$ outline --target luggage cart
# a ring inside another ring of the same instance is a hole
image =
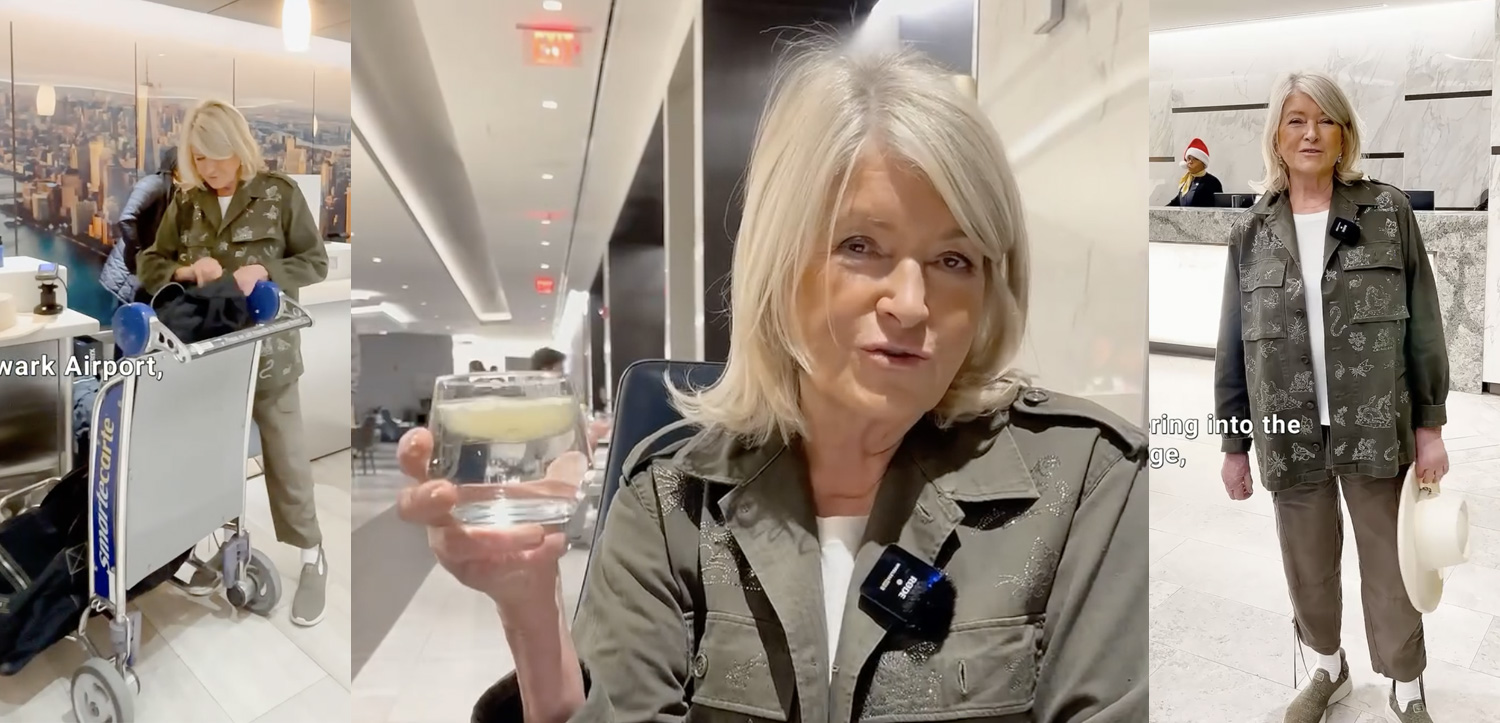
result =
[[[281,597],[281,579],[270,559],[251,547],[245,523],[245,470],[261,343],[286,343],[272,336],[312,325],[311,316],[270,282],[261,281],[248,298],[255,326],[210,340],[190,344],[180,341],[145,304],[129,304],[116,311],[113,323],[117,342],[128,358],[143,367],[116,374],[102,384],[95,403],[91,431],[88,562],[90,597],[74,637],[91,657],[71,675],[72,710],[79,723],[131,723],[140,682],[133,669],[140,642],[141,612],[127,609],[127,590],[222,528],[230,535],[220,551],[223,587],[232,606],[260,614],[269,614]],[[91,639],[86,625],[94,611],[109,616],[110,650],[102,651]]]

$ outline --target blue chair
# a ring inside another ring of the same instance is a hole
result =
[[[644,360],[631,364],[621,376],[615,399],[614,423],[594,532],[594,545],[598,545],[612,500],[629,470],[625,469],[627,459],[642,441],[681,418],[670,402],[665,381],[669,378],[677,388],[705,388],[717,382],[723,371],[722,363]],[[673,443],[691,436],[695,430],[685,427],[655,440],[649,450],[643,450],[637,458],[642,458]]]

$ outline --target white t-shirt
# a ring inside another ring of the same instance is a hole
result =
[[[1316,396],[1321,424],[1327,426],[1330,422],[1324,330],[1324,309],[1321,289],[1325,270],[1323,254],[1328,225],[1328,210],[1307,214],[1294,214],[1294,220],[1306,308],[1307,330],[1310,344]]]
[[[836,653],[847,596],[850,589],[856,554],[863,539],[868,517],[818,517],[817,522],[821,553],[822,580],[823,584],[828,641],[829,678],[831,682],[833,660]]]
[[[216,196],[221,209],[221,217],[226,215],[231,201],[232,201],[233,196],[222,196]]]

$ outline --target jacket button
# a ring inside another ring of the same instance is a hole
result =
[[[1321,445],[1315,442],[1312,446],[1312,451],[1317,452],[1321,450]]]
[[[1303,355],[1300,359],[1300,360],[1303,364],[1307,364],[1310,363],[1310,359],[1308,355]]]
[[[1304,314],[1304,309],[1294,309],[1294,316],[1301,318]]]
[[[707,664],[708,663],[705,653],[699,652],[694,658],[692,664],[692,674],[697,678],[702,678],[706,674]]]
[[[1023,396],[1024,401],[1033,405],[1039,405],[1045,403],[1049,398],[1048,394],[1043,390],[1034,388],[1027,391]]]
[[[1308,402],[1304,405],[1306,409],[1310,410],[1314,408],[1316,403],[1312,402]]]

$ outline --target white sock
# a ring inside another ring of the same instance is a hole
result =
[[[318,564],[321,547],[315,547],[301,550],[301,558],[302,564]]]
[[[1395,695],[1399,706],[1403,711],[1413,702],[1421,700],[1422,696],[1420,678],[1409,682],[1395,681]]]
[[[1342,662],[1341,651],[1330,655],[1316,654],[1317,658],[1315,665],[1316,668],[1324,670],[1328,673],[1330,680],[1337,680],[1341,672]]]

